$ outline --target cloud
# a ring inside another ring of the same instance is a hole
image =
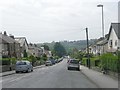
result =
[[[107,32],[111,22],[117,21],[117,1],[119,0],[111,0],[108,2],[105,0],[105,2],[101,2],[98,0],[93,0],[89,2],[88,0],[41,0],[1,0],[0,3],[0,8],[1,12],[0,13],[2,21],[1,24],[2,24],[2,28],[12,34],[18,35],[22,35],[26,36],[29,40],[30,41],[34,42],[43,41],[64,40],[64,38],[69,40],[70,39],[84,39],[85,36],[81,33],[78,34],[79,30],[86,28],[84,27],[89,27],[90,31],[90,38],[96,38],[101,36],[101,9],[99,8],[97,8],[97,4],[102,3],[104,6],[105,22],[106,34]],[[93,34],[94,31],[94,36]],[[29,31],[29,35],[28,33]],[[31,36],[32,34],[32,38]]]

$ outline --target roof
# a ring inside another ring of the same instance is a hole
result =
[[[20,43],[20,46],[23,46],[26,41],[27,44],[28,45],[27,41],[25,37],[17,37],[14,39]]]
[[[104,45],[108,42],[107,39],[108,38],[106,38],[102,40],[97,42],[96,44],[99,45]]]
[[[28,47],[29,45],[29,49],[36,49],[40,50],[41,49],[33,44],[29,44]]]
[[[10,37],[6,35],[0,33],[0,38],[6,42],[9,43],[17,43],[17,41],[16,41]]]
[[[113,28],[115,32],[119,40],[120,38],[120,23],[111,23],[109,34],[108,39],[109,39],[111,31],[112,31]]]

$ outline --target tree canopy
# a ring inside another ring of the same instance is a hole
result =
[[[64,47],[58,42],[56,42],[54,46],[54,54],[59,57],[61,57],[65,55],[66,55],[66,51]]]
[[[48,45],[45,44],[41,46],[44,47],[45,50],[50,50]]]

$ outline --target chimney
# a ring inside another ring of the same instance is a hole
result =
[[[7,35],[6,30],[5,32],[4,30],[4,35],[8,36]]]

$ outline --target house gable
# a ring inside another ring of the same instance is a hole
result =
[[[120,31],[120,27],[119,29],[120,25],[120,23],[112,23],[110,27],[108,39],[108,49],[112,51],[112,52],[116,51],[118,47],[120,42],[119,43],[120,39],[120,36],[118,35]]]
[[[118,39],[120,39],[120,34],[119,36],[120,28],[120,23],[112,23],[110,27],[109,33],[108,36],[108,40],[109,40],[112,29],[114,29],[116,36],[117,34]]]

